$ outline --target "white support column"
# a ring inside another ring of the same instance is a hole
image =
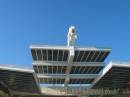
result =
[[[72,66],[74,55],[74,46],[70,46],[69,50],[70,49],[69,53],[68,62],[68,63],[66,71],[66,77],[65,81],[64,86],[68,86],[69,80],[70,80],[69,76]]]

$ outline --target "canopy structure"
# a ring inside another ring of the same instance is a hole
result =
[[[33,94],[39,94],[40,92],[39,84],[38,84],[36,75],[35,74],[33,68],[22,67],[18,67],[9,65],[0,65],[0,80],[1,86],[5,87],[5,88],[7,87],[10,92],[15,93],[15,92],[19,93],[23,93],[27,94],[25,93],[30,94],[28,93]]]
[[[25,95],[23,96],[32,95],[36,95],[40,97],[39,95],[50,96],[63,96],[67,95],[71,96],[84,95],[104,95],[102,94],[111,95],[118,94],[118,89],[123,89],[130,84],[129,79],[130,81],[130,73],[129,69],[130,67],[130,63],[122,62],[110,62],[107,66],[104,61],[107,57],[111,51],[111,48],[93,47],[85,47],[63,46],[53,46],[35,45],[31,45],[30,48],[31,53],[33,62],[32,61],[33,68],[23,67],[19,67],[8,65],[0,65],[0,89],[6,89],[13,95]],[[129,91],[125,92],[122,93],[130,93]],[[105,91],[108,90],[109,88],[109,91]],[[94,97],[96,96],[91,96]]]
[[[33,67],[36,73],[40,84],[60,84],[64,86],[68,86],[72,84],[82,86],[86,84],[92,84],[92,83],[98,76],[98,75],[105,65],[104,61],[110,52],[112,50],[109,48],[105,48],[87,47],[83,47],[65,46],[32,46],[34,45],[30,46],[30,47],[33,60]]]
[[[124,62],[110,62],[102,72],[98,78],[98,79],[93,82],[93,84],[92,88],[97,88],[112,89],[120,89],[130,84],[130,63]]]

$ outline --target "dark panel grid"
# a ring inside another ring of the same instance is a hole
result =
[[[104,75],[106,76],[104,76],[95,84],[93,88],[102,88],[117,89],[127,85],[130,81],[130,68],[120,67],[113,67],[107,72],[108,73]]]
[[[93,79],[70,79],[69,84],[90,84],[94,81],[94,77]]]
[[[59,50],[49,50],[45,49],[43,50],[35,49],[31,49],[32,56],[34,61],[67,61],[68,57],[68,55],[69,51]]]
[[[65,79],[61,79],[51,78],[39,78],[40,85],[41,84],[64,84]]]
[[[36,73],[40,73],[51,74],[65,74],[66,72],[66,70],[67,66],[45,66],[39,65],[37,66],[33,66],[34,69]]]
[[[72,68],[70,74],[99,74],[99,73],[103,68],[105,66],[72,66]]]
[[[32,73],[19,72],[6,70],[0,70],[0,80],[4,82],[12,91],[26,92],[33,93],[39,93],[38,87],[35,81],[34,77]]]
[[[103,62],[106,58],[110,52],[106,51],[75,51],[75,55],[73,61],[78,62]]]

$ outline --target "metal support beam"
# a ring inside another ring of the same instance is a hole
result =
[[[66,78],[66,80],[69,80],[71,77],[72,79],[88,79],[88,78],[97,78],[98,77],[98,74],[70,74],[70,75],[68,75],[69,77],[66,77],[66,75],[65,74],[37,74],[37,76],[38,78],[58,78],[58,79],[63,79]],[[68,79],[69,78],[69,79]]]
[[[45,66],[67,66],[67,62],[49,62],[39,61],[41,62],[37,61],[39,62],[35,61],[31,64],[33,64],[33,66],[42,66],[40,65]]]
[[[41,49],[54,50],[68,50],[69,47],[67,46],[52,46],[40,45],[32,45],[31,44],[30,49],[40,49],[41,51]]]
[[[71,50],[69,52],[68,63],[66,71],[66,77],[65,81],[64,86],[68,86],[69,80],[70,79],[69,76],[72,66],[72,64],[74,56],[74,46],[70,46],[69,50]]]
[[[4,82],[0,80],[0,90],[1,90],[6,93],[10,93],[10,89]]]
[[[40,65],[45,66],[69,66],[67,64],[69,63],[65,62],[49,62],[37,61],[39,62],[35,61],[31,64],[33,64],[33,66],[42,66]],[[74,62],[73,61],[72,66],[105,66],[105,63],[103,62]]]
[[[65,79],[65,74],[37,74],[37,77],[40,78],[54,78],[61,79]]]
[[[0,90],[2,94],[3,97],[11,97],[11,92],[10,94],[11,90],[4,82],[0,80]]]
[[[104,69],[100,74],[93,82],[90,87],[91,88],[104,76],[112,67],[112,63],[110,62]]]

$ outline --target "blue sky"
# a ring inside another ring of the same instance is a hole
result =
[[[29,47],[31,45],[60,45],[64,46],[66,45],[68,29],[73,24],[76,28],[78,36],[75,46],[86,46],[107,47],[111,47],[112,51],[106,60],[107,65],[111,61],[117,61],[130,62],[130,5],[130,0],[0,0],[0,64],[8,64],[22,66],[31,66],[32,62],[31,55]]]

